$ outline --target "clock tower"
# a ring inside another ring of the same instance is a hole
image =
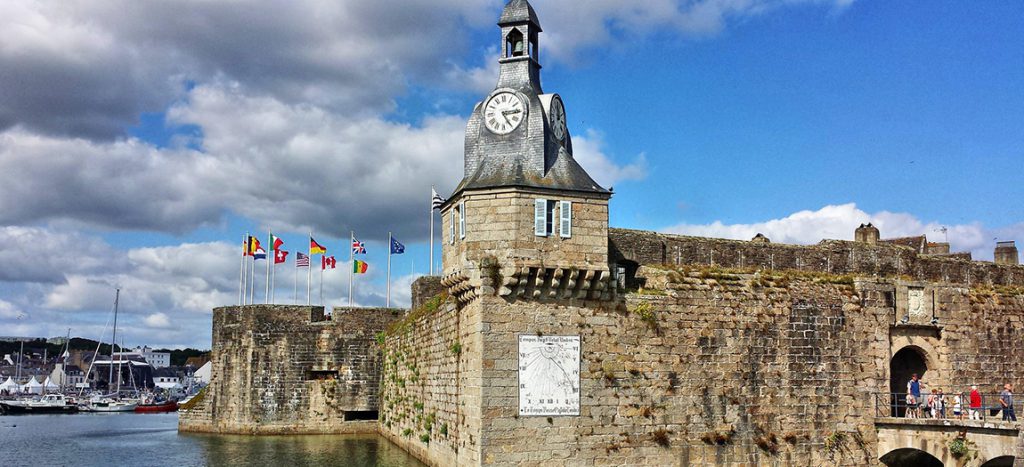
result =
[[[501,52],[497,58],[500,72],[496,88],[474,107],[466,128],[464,177],[442,209],[443,282],[461,303],[468,303],[483,295],[499,295],[507,300],[528,299],[603,300],[611,297],[608,257],[608,202],[612,192],[598,185],[574,159],[564,104],[559,94],[545,94],[541,87],[539,34],[543,31],[534,10],[527,0],[511,0],[505,7],[498,24],[501,32]]]

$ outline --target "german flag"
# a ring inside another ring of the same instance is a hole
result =
[[[318,243],[310,236],[310,255],[322,254],[326,254],[327,249]]]

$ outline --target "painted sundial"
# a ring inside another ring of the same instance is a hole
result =
[[[519,343],[519,416],[580,415],[580,336],[548,336],[520,335]]]

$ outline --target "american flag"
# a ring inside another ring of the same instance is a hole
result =
[[[310,263],[309,256],[300,252],[296,252],[296,267],[309,267]]]
[[[353,239],[352,246],[352,254],[366,254],[366,251],[364,243],[357,240]]]

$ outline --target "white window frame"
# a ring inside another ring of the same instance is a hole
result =
[[[465,205],[465,201],[460,201],[458,210],[459,212],[459,239],[465,239],[466,233],[466,220]]]
[[[572,201],[559,201],[559,234],[561,238],[571,238],[572,232]]]

